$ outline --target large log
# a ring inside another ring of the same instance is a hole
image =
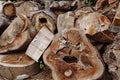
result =
[[[29,20],[23,15],[21,15],[16,18],[15,19],[2,34],[0,37],[0,53],[4,53],[10,51],[21,49],[25,49],[28,45],[36,33],[34,28],[31,26]]]
[[[29,77],[38,73],[39,71],[39,67],[38,63],[34,63],[36,62],[34,61],[23,53],[26,53],[24,51],[22,52],[12,52],[9,54],[0,55],[0,75],[3,77],[7,78],[8,80],[12,80],[16,79],[20,80],[21,77],[21,79],[24,78],[22,79]]]
[[[63,10],[67,11],[71,9],[71,5],[72,1],[55,1],[50,5],[50,9],[55,10]]]
[[[54,79],[55,80],[95,80],[102,76],[103,72],[104,72],[104,68],[103,64],[100,59],[99,53],[97,51],[90,43],[86,37],[81,30],[79,30],[74,28],[72,29],[66,30],[66,31],[62,33],[58,33],[55,37],[52,43],[48,49],[47,49],[43,55],[43,59],[46,65],[48,65],[52,71],[52,75]]]
[[[96,42],[109,43],[113,42],[114,35],[115,34],[109,31],[108,30],[111,23],[107,17],[101,14],[96,12],[90,13],[86,12],[88,13],[84,13],[80,14],[79,18],[76,20],[75,26],[83,30],[84,32],[84,34],[86,34],[92,39],[96,41]]]
[[[83,30],[84,30],[85,35],[86,34],[93,35],[98,32],[102,32],[103,31],[108,30],[108,28],[110,24],[109,18],[108,20],[107,17],[99,13],[95,12],[92,13],[82,13],[78,19],[77,20],[75,25],[77,26],[75,27],[78,27]]]

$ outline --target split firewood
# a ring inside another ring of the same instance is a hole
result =
[[[57,26],[58,32],[60,32],[64,30],[65,29],[69,29],[75,27],[74,24],[75,20],[75,16],[73,15],[76,15],[72,12],[66,12],[68,13],[61,14],[58,16],[57,21]]]
[[[105,52],[103,56],[105,63],[107,63],[109,72],[110,72],[113,79],[114,80],[120,80],[120,33],[119,32],[115,38],[114,44],[113,42],[111,45],[109,45]]]
[[[10,80],[15,80],[13,79],[18,80],[24,80],[22,79],[27,78],[38,73],[39,71],[39,67],[38,63],[37,63],[30,58],[24,54],[26,52],[15,52],[11,54],[0,55],[0,75]]]
[[[46,49],[49,45],[53,39],[54,35],[53,33],[49,31],[49,28],[48,30],[45,26],[41,28],[38,33],[32,41],[28,47],[27,52],[26,50],[26,55],[27,55],[33,59],[34,60],[38,62],[40,58]]]
[[[16,16],[16,8],[14,4],[15,3],[9,2],[5,2],[7,3],[4,3],[2,12],[3,12],[4,15],[8,18],[12,18]]]
[[[50,31],[54,33],[56,29],[55,22],[53,18],[44,12],[42,11],[43,12],[38,12],[33,15],[32,18],[32,25],[35,26],[36,30],[39,31],[42,27],[46,26]]]
[[[31,17],[34,12],[39,10],[39,7],[37,3],[32,1],[25,1],[21,3],[20,4],[20,5],[16,7],[16,9],[17,15],[22,14],[26,15],[27,17]]]
[[[8,27],[2,34],[0,37],[0,53],[4,53],[10,51],[12,51],[20,49],[25,49],[35,35],[36,33],[35,29],[31,26],[29,20],[23,15],[21,15],[19,16],[13,20],[13,21]]]
[[[55,80],[95,80],[101,77],[104,71],[104,67],[102,62],[101,62],[99,54],[96,49],[92,46],[86,37],[83,33],[82,30],[79,30],[75,28],[74,28],[67,30],[62,33],[58,33],[55,37],[52,43],[49,48],[45,51],[43,55],[43,59],[46,65],[48,65],[52,71],[52,75],[54,79]]]

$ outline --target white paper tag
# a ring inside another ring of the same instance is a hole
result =
[[[27,55],[33,59],[34,60],[38,62],[39,59],[45,50],[49,45],[52,40],[53,40],[54,36],[54,34],[47,29],[49,28],[43,27],[42,27],[38,33],[32,41],[28,47],[27,52],[26,50],[26,55]]]

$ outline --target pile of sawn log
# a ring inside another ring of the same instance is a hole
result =
[[[96,1],[94,5],[91,3],[95,1],[93,0],[67,0],[69,1],[60,0],[56,1],[52,0],[41,0],[25,1],[21,0],[16,2],[6,1],[0,1],[0,72],[1,80],[41,80],[120,80],[120,5],[118,0],[95,0]]]

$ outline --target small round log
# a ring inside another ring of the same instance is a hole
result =
[[[16,8],[14,4],[15,3],[10,2],[6,2],[3,6],[3,10],[2,11],[4,15],[8,18],[11,18],[16,16]]]

